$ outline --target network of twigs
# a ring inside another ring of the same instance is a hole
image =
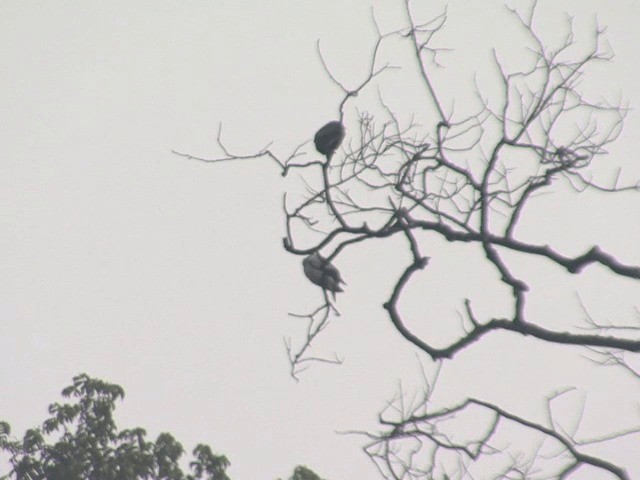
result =
[[[578,191],[594,190],[607,194],[640,189],[640,183],[625,185],[596,183],[589,169],[620,133],[627,110],[623,104],[589,100],[579,90],[580,81],[592,64],[611,61],[612,55],[603,43],[603,29],[596,28],[590,50],[580,54],[569,19],[565,40],[555,49],[548,48],[535,30],[535,3],[528,13],[511,12],[530,40],[530,67],[510,72],[502,64],[496,52],[493,57],[501,94],[487,99],[478,88],[476,93],[482,107],[472,115],[454,116],[445,110],[429,71],[440,49],[431,46],[434,37],[446,26],[447,12],[425,23],[416,22],[406,1],[406,28],[378,34],[363,81],[350,89],[333,76],[318,46],[318,55],[330,78],[344,92],[338,107],[340,121],[350,123],[346,144],[329,160],[301,161],[309,142],[300,143],[286,159],[274,154],[269,146],[245,155],[232,154],[218,135],[223,157],[205,158],[174,152],[192,159],[211,163],[266,157],[278,165],[284,177],[294,169],[317,177],[320,188],[305,183],[306,197],[293,206],[284,195],[285,229],[284,248],[293,254],[304,256],[322,249],[331,262],[344,251],[369,240],[403,236],[411,256],[384,305],[392,324],[403,337],[435,361],[450,358],[491,332],[504,331],[536,338],[548,343],[585,346],[598,354],[600,363],[621,365],[640,377],[625,361],[625,354],[640,351],[640,325],[632,328],[629,336],[589,318],[590,333],[557,331],[541,327],[524,314],[529,287],[525,280],[516,276],[503,254],[510,252],[541,258],[574,275],[593,263],[605,267],[615,276],[640,280],[640,267],[626,264],[596,246],[577,256],[568,256],[548,245],[536,244],[518,238],[518,225],[532,198],[562,181]],[[468,462],[495,453],[490,444],[501,423],[510,421],[535,432],[558,446],[560,463],[553,478],[564,478],[583,464],[606,470],[621,480],[628,477],[623,468],[579,452],[580,442],[567,432],[558,430],[552,420],[547,426],[528,421],[490,403],[473,398],[443,411],[428,411],[430,388],[415,408],[394,407],[399,418],[392,420],[380,419],[386,430],[372,436],[366,450],[387,478],[399,479],[434,478],[438,455],[455,453],[460,460],[456,473],[438,473],[465,478]],[[417,232],[428,232],[454,243],[478,244],[512,295],[512,309],[509,317],[484,319],[476,317],[471,300],[461,299],[464,317],[459,338],[446,346],[436,346],[410,330],[398,308],[405,288],[416,272],[427,268],[429,258],[423,254]],[[380,62],[380,47],[392,37],[408,42],[430,101],[434,119],[432,126],[404,125],[380,97],[383,117],[364,112],[352,119],[348,105],[367,88],[374,88],[376,78],[398,67]],[[323,302],[312,312],[297,316],[307,321],[306,335],[295,346],[290,339],[285,342],[294,378],[312,362],[341,363],[341,358],[312,355],[311,345],[339,311],[324,291]],[[493,419],[482,435],[465,443],[452,440],[438,430],[438,425],[458,413],[473,408],[486,411]],[[515,458],[500,471],[501,478],[527,478],[535,462],[536,455]],[[322,234],[319,243],[299,246],[295,233],[300,226]],[[427,462],[417,460],[419,452],[430,451]]]

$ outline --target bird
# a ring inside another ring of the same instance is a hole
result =
[[[337,268],[326,259],[321,256],[318,252],[314,252],[305,258],[302,263],[304,272],[308,279],[313,283],[319,286],[326,291],[330,291],[335,299],[336,292],[344,292],[340,284],[346,284],[343,280]]]
[[[344,127],[340,121],[331,121],[318,130],[314,138],[315,145],[318,152],[326,156],[329,161],[332,156],[343,140],[345,135],[345,131]]]

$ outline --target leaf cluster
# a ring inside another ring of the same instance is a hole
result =
[[[154,442],[147,438],[147,433],[142,427],[119,430],[113,416],[117,401],[124,397],[124,389],[117,385],[81,374],[73,378],[73,383],[61,392],[67,401],[63,403],[54,403],[49,406],[50,417],[39,427],[27,430],[22,439],[12,438],[10,425],[6,422],[0,422],[0,450],[8,454],[11,470],[1,480],[81,480],[85,479],[108,480],[229,480],[226,470],[231,462],[223,455],[214,454],[209,446],[202,444],[196,446],[188,469],[183,469],[180,462],[185,452],[183,446],[169,433],[160,433]]]

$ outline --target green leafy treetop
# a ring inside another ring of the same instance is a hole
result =
[[[324,480],[311,470],[304,466],[296,467],[292,476],[289,480]]]
[[[226,470],[230,463],[226,456],[214,454],[208,445],[198,444],[193,451],[193,459],[189,464],[190,473],[184,472],[179,462],[184,452],[182,445],[169,433],[161,433],[154,442],[146,439],[146,431],[140,427],[118,431],[113,417],[116,401],[124,397],[124,390],[119,386],[81,374],[73,378],[73,384],[62,391],[63,398],[72,399],[70,403],[49,405],[50,418],[40,427],[27,430],[22,440],[12,438],[10,424],[0,421],[0,451],[8,454],[11,468],[8,474],[0,476],[0,480],[229,480]],[[321,480],[318,476],[304,467],[297,467],[294,473],[293,480]]]

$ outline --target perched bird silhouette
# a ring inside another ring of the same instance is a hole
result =
[[[346,284],[342,279],[338,269],[318,253],[314,252],[303,260],[303,270],[308,279],[313,283],[319,286],[324,290],[332,292],[335,300],[335,292],[344,292],[340,284]]]
[[[341,122],[337,121],[333,121],[328,123],[318,130],[314,138],[315,145],[318,152],[326,156],[329,161],[333,154],[343,141],[345,134],[345,129]]]

